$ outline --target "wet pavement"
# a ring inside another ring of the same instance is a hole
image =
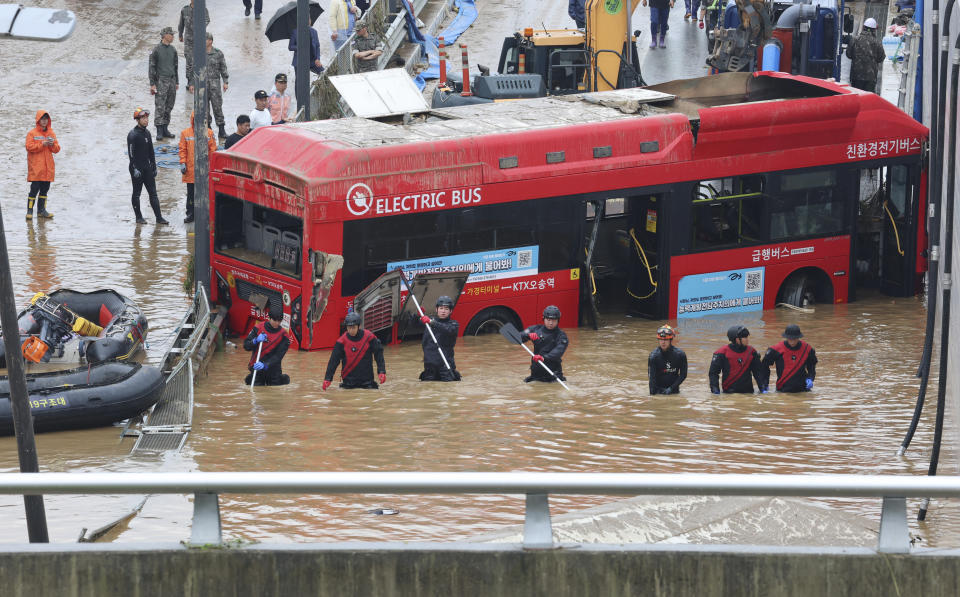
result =
[[[932,407],[926,410],[913,446],[903,459],[894,456],[912,413],[924,315],[921,299],[895,299],[869,296],[853,305],[818,306],[814,315],[775,310],[747,323],[759,348],[775,343],[786,323],[798,322],[820,355],[816,390],[810,394],[711,396],[705,382],[710,353],[722,344],[730,319],[682,321],[680,343],[690,358],[690,376],[679,396],[647,396],[646,359],[658,323],[611,316],[602,330],[570,329],[571,350],[564,364],[573,393],[551,385],[523,385],[528,359],[498,336],[461,339],[456,354],[465,381],[455,385],[417,383],[421,356],[418,342],[387,347],[388,382],[382,391],[321,391],[319,385],[329,352],[290,353],[283,363],[294,382],[288,387],[247,390],[241,382],[248,357],[242,350],[218,355],[197,388],[194,430],[182,455],[130,456],[131,440],[120,441],[115,428],[38,435],[39,460],[43,471],[224,471],[237,470],[730,472],[924,474],[932,435]],[[158,188],[169,227],[133,224],[124,142],[137,104],[154,110],[146,76],[147,56],[163,26],[176,26],[179,2],[44,0],[37,5],[70,7],[81,19],[74,37],[61,44],[2,41],[0,93],[6,127],[0,129],[2,204],[16,296],[22,306],[36,290],[114,288],[139,302],[151,322],[147,362],[158,362],[189,302],[181,286],[193,239],[182,223],[184,188],[177,171],[161,169]],[[221,501],[226,537],[278,541],[458,539],[522,521],[523,498],[517,496],[224,496]],[[283,43],[268,44],[261,31],[267,20],[244,19],[241,2],[210,0],[211,30],[231,69],[230,89],[224,96],[229,133],[238,113],[249,113],[255,88],[269,89],[275,72],[289,72],[290,55]],[[57,156],[57,178],[49,194],[54,220],[25,222],[26,171],[23,141],[38,106],[49,110],[63,150]],[[565,1],[537,2],[479,2],[480,20],[463,38],[481,53],[472,60],[494,63],[503,38],[535,17],[548,27],[569,25]],[[704,74],[705,36],[674,7],[667,50],[647,50],[647,8],[637,10],[643,73],[648,83]],[[68,541],[133,509],[141,497],[58,496],[45,499],[53,541]],[[179,540],[188,537],[192,507],[186,496],[152,496],[138,516],[112,538],[121,541]],[[952,504],[935,501],[925,524],[911,520],[911,530],[929,547],[960,544],[960,514]],[[0,497],[0,542],[25,541],[20,497]],[[819,503],[878,521],[879,501],[832,500]],[[557,514],[612,501],[608,498],[554,497],[550,503]],[[14,438],[0,438],[0,473],[17,470]],[[179,134],[189,119],[182,86],[170,129]],[[367,511],[385,506],[400,510],[397,516],[374,516]],[[947,450],[941,471],[956,471],[956,456]],[[280,3],[265,0],[267,17]],[[318,27],[323,43],[325,22],[322,16]]]

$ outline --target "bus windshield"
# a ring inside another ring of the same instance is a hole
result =
[[[218,192],[216,196],[216,212],[214,232],[215,251],[219,254],[299,279],[301,275],[300,269],[303,231],[303,221],[299,218]]]

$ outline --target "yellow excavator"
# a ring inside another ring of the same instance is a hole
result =
[[[585,0],[585,28],[554,30],[527,28],[504,40],[497,70],[501,75],[526,74],[541,75],[547,94],[560,94],[645,86],[640,70],[636,44],[639,31],[632,31],[631,17],[641,0]]]
[[[639,31],[632,32],[631,16],[641,0],[585,0],[585,25],[583,29],[525,29],[504,40],[496,73],[491,74],[489,68],[479,65],[480,75],[470,77],[469,93],[464,93],[462,79],[455,73],[443,79],[434,91],[432,103],[434,108],[585,92],[637,87],[646,85],[641,75],[636,44]]]

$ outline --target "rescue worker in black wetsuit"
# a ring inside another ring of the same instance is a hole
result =
[[[561,313],[558,307],[552,305],[545,308],[543,312],[543,323],[526,328],[521,335],[521,341],[532,340],[534,355],[531,360],[531,375],[525,378],[525,382],[537,381],[550,382],[556,381],[539,362],[543,362],[561,381],[566,381],[562,371],[562,357],[568,346],[568,337],[558,326]]]
[[[140,197],[142,189],[146,187],[151,207],[153,211],[158,225],[165,225],[169,222],[162,217],[156,187],[157,166],[151,134],[147,127],[149,123],[149,111],[139,107],[134,110],[134,118],[137,124],[127,135],[127,146],[129,162],[128,169],[132,184],[132,203],[137,225],[146,223],[140,209]]]
[[[670,325],[663,325],[657,331],[657,337],[659,346],[650,353],[648,361],[649,389],[651,395],[662,394],[674,394],[679,392],[679,388],[687,375],[687,358],[684,351],[673,346],[673,342],[676,335],[675,331]]]
[[[282,373],[281,362],[289,347],[291,341],[282,325],[283,314],[281,306],[271,305],[269,309],[268,320],[256,324],[245,339],[243,344],[244,349],[252,352],[248,367],[251,373],[246,376],[245,384],[249,385],[254,371],[257,371],[255,385],[285,385],[289,383],[290,379],[288,375]]]
[[[371,331],[361,329],[362,317],[354,312],[349,312],[345,319],[346,332],[338,338],[329,359],[322,387],[326,391],[331,384],[337,367],[342,363],[340,387],[346,389],[361,388],[378,389],[379,385],[374,379],[373,368],[373,360],[376,359],[379,383],[383,384],[386,380],[385,366],[382,343]]]
[[[747,328],[741,325],[734,325],[728,329],[727,335],[731,343],[716,351],[713,355],[708,374],[711,392],[715,394],[721,394],[721,383],[720,379],[722,374],[722,392],[727,393],[754,393],[753,383],[750,375],[756,380],[761,393],[766,393],[770,369],[762,367],[760,358],[756,350],[749,346],[746,341],[749,335]]]
[[[766,352],[761,363],[768,372],[770,365],[775,364],[777,373],[776,390],[780,392],[800,392],[812,390],[816,372],[815,368],[818,360],[812,346],[801,340],[803,336],[798,325],[792,324],[787,326],[783,334],[785,340],[769,348]]]
[[[421,322],[426,326],[430,326],[436,339],[435,343],[429,332],[425,331],[422,340],[424,370],[418,378],[422,381],[459,381],[462,375],[457,371],[454,356],[454,350],[459,328],[458,322],[450,318],[454,304],[450,296],[440,296],[437,300],[436,305],[437,317],[432,319],[428,315],[421,316]],[[440,354],[441,349],[450,367],[446,367]]]

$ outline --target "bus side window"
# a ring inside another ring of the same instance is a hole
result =
[[[693,250],[700,250],[762,243],[765,239],[762,219],[764,195],[764,177],[759,174],[738,177],[700,181],[694,188],[692,202],[693,237],[692,244]]]
[[[784,240],[814,236],[820,236],[843,232],[845,223],[843,200],[837,186],[838,177],[836,170],[781,174],[779,189],[771,199],[770,231],[771,240]]]

